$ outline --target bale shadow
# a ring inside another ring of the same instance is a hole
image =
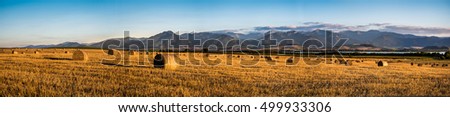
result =
[[[55,60],[72,60],[72,58],[68,58],[56,57],[44,57],[44,59]]]

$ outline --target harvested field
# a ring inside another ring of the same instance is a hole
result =
[[[353,62],[351,66],[335,64],[328,64],[324,61],[318,65],[307,65],[305,61],[301,61],[294,65],[286,66],[286,60],[291,56],[270,56],[279,59],[278,61],[266,61],[262,56],[252,58],[245,55],[209,54],[210,60],[221,59],[220,64],[208,65],[200,60],[206,57],[202,54],[184,53],[178,57],[184,60],[190,56],[199,60],[184,63],[175,70],[160,69],[152,67],[154,56],[141,58],[137,56],[130,56],[131,66],[109,65],[102,64],[103,59],[115,60],[115,56],[109,55],[106,51],[96,50],[83,50],[89,58],[86,62],[63,59],[48,59],[48,55],[54,58],[72,58],[72,54],[65,54],[64,51],[43,49],[40,54],[11,54],[12,51],[8,50],[0,54],[0,96],[157,96],[282,96],[450,96],[450,67],[442,67],[441,65],[450,63],[448,60],[435,60],[428,58],[403,58],[399,61],[387,57],[344,58],[348,60],[362,60],[366,62]],[[378,67],[376,61],[391,61],[388,66]],[[435,63],[441,66],[432,68],[431,65],[422,65],[426,63]],[[304,58],[299,60],[317,61],[311,58]],[[147,60],[140,65],[139,60]],[[52,51],[59,51],[54,55]],[[411,62],[415,63],[411,67]]]

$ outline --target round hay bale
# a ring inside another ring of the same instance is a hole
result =
[[[18,52],[13,50],[12,53],[13,54],[18,54]]]
[[[176,69],[178,65],[175,60],[175,56],[172,54],[157,54],[154,58],[154,68],[162,68],[170,70],[174,70]]]
[[[115,54],[117,50],[115,49],[109,49],[107,53],[109,55],[115,55]]]
[[[291,57],[287,59],[286,62],[287,63],[293,63],[295,61],[293,59],[295,58]]]
[[[34,51],[34,54],[39,54],[41,52],[37,51]]]
[[[68,51],[63,52],[66,54],[70,54],[72,52]]]
[[[352,65],[353,61],[351,60],[347,60],[346,62],[345,60],[345,65],[348,66],[352,66],[353,64]]]
[[[324,61],[326,62],[324,63],[329,64],[333,64],[333,60],[331,59],[329,59]]]
[[[273,61],[272,57],[268,56],[266,56],[264,57],[266,61]]]
[[[388,62],[386,61],[378,61],[377,65],[380,66],[388,66]]]
[[[73,52],[72,60],[87,61],[88,60],[88,56],[87,55],[84,51],[78,50],[77,50]]]
[[[339,60],[339,64],[346,64],[346,61],[344,60]]]

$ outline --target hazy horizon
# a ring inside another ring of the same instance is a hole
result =
[[[217,0],[213,1],[199,0],[66,0],[62,1],[54,0],[1,0],[0,5],[0,26],[0,47],[13,47],[30,45],[53,44],[64,42],[76,42],[87,43],[100,41],[109,38],[122,37],[124,29],[130,31],[132,37],[148,37],[167,30],[186,32],[194,31],[198,32],[222,30],[253,30],[257,27],[269,27],[273,28],[286,27],[294,29],[313,28],[320,25],[319,29],[346,30],[365,30],[374,29],[405,34],[413,34],[423,36],[450,36],[450,9],[450,1],[440,0],[363,0],[359,1],[349,0],[320,0],[316,1],[296,0],[268,0],[264,1],[248,0]]]

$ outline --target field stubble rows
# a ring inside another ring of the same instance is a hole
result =
[[[180,66],[175,70],[168,70],[151,67],[152,61],[145,63],[148,67],[130,67],[103,65],[100,61],[104,58],[114,58],[99,50],[85,50],[89,57],[89,61],[85,62],[80,61],[47,59],[51,57],[70,58],[72,54],[66,54],[60,51],[44,49],[40,54],[0,54],[0,96],[119,96],[155,96],[159,97],[174,96],[291,96],[450,96],[450,67],[411,66],[410,62],[433,62],[450,63],[450,61],[440,61],[425,59],[401,59],[401,62],[393,62],[384,67],[379,67],[374,63],[381,58],[345,58],[363,60],[365,62],[355,63],[351,66],[322,63],[316,66],[309,66],[302,62],[294,66],[285,66],[286,56],[280,56],[275,66],[269,65],[262,60],[255,66],[242,66],[239,62],[240,58],[245,59],[249,55],[243,55],[239,58],[233,56],[233,66],[228,66],[223,64],[215,66],[208,66],[203,63],[199,66],[188,64],[184,66]],[[225,59],[228,55],[210,54],[212,58],[220,58]],[[135,55],[132,59],[138,59]],[[58,51],[54,53],[50,51]]]

